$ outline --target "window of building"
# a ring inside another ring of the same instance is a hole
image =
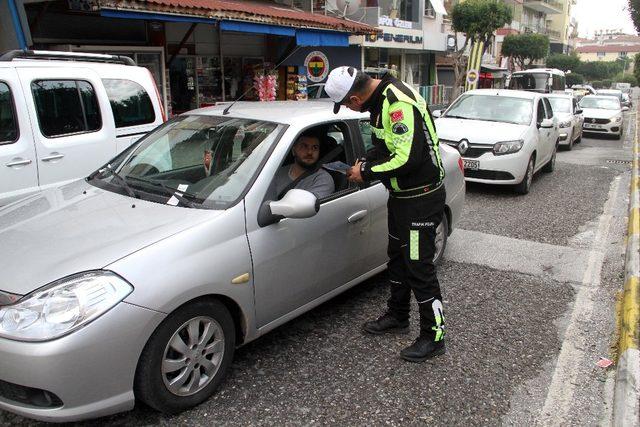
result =
[[[597,57],[600,58],[604,58],[606,55],[606,53],[604,52],[597,52]]]
[[[18,128],[15,114],[15,110],[11,92],[7,84],[0,82],[0,144],[3,144],[15,142],[18,138]]]
[[[98,101],[93,87],[89,82],[72,80],[40,80],[32,82],[31,87],[35,102],[40,129],[43,135],[47,137],[53,137],[70,134],[90,132],[99,130],[102,124]]]
[[[621,58],[626,58],[627,56],[627,52],[619,52],[618,55]]]
[[[430,0],[425,0],[425,16],[431,18],[435,18],[436,16],[436,14],[432,4],[431,4]]]
[[[130,80],[118,79],[102,79],[110,102],[114,117],[116,128],[146,124],[155,122],[155,114],[151,100],[145,89],[139,84]]]

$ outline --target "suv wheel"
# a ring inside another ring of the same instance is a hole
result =
[[[194,302],[182,307],[171,314],[160,324],[147,343],[141,355],[135,377],[134,390],[137,398],[151,407],[164,413],[175,414],[199,404],[209,398],[221,383],[232,360],[235,348],[235,326],[228,309],[220,302],[216,300]]]

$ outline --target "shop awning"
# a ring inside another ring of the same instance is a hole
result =
[[[147,20],[169,22],[181,22],[198,23],[213,24],[217,21],[213,19],[193,16],[185,16],[168,14],[141,12],[113,10],[101,10],[101,16],[106,17],[113,18],[130,19]]]
[[[434,10],[437,14],[447,15],[447,12],[445,6],[444,8],[443,0],[426,0],[430,2]]]
[[[312,13],[288,7],[284,4],[252,0],[106,0],[98,0],[102,13],[109,11],[120,12],[141,12],[175,16],[203,18],[211,20],[235,22],[282,27],[286,27],[296,30],[316,30],[359,35],[379,34],[381,30],[366,24],[350,20],[317,13]],[[306,35],[302,35],[302,40],[310,40]]]
[[[256,24],[247,22],[235,21],[220,21],[220,28],[224,31],[232,31],[250,33],[269,34],[287,36],[296,38],[296,44],[300,46],[324,46],[349,47],[349,34],[332,31],[308,30],[274,25]]]

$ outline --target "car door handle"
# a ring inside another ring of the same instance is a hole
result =
[[[351,223],[355,223],[361,220],[368,214],[368,210],[363,210],[356,212],[348,217],[348,222]]]
[[[16,159],[15,159],[11,162],[5,164],[5,166],[10,167],[22,166],[31,164],[33,162],[29,159],[24,159],[18,158]]]
[[[43,157],[41,160],[44,162],[52,161],[62,159],[64,156],[64,154],[56,153],[47,157]]]

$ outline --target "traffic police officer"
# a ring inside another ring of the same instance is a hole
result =
[[[369,111],[375,149],[373,153],[368,153],[366,161],[358,161],[348,172],[349,180],[356,182],[381,180],[389,191],[388,208],[388,269],[391,292],[386,312],[376,320],[366,322],[363,326],[364,331],[373,334],[408,332],[411,290],[418,301],[420,320],[420,334],[413,344],[400,352],[401,358],[417,363],[444,353],[444,319],[441,293],[434,262],[436,230],[444,214],[445,192],[443,181],[445,173],[434,123],[425,101],[413,88],[387,73],[381,80],[373,79],[363,72],[351,67],[342,66],[332,70],[325,85],[325,91],[335,103],[334,114],[344,105],[354,111]]]

